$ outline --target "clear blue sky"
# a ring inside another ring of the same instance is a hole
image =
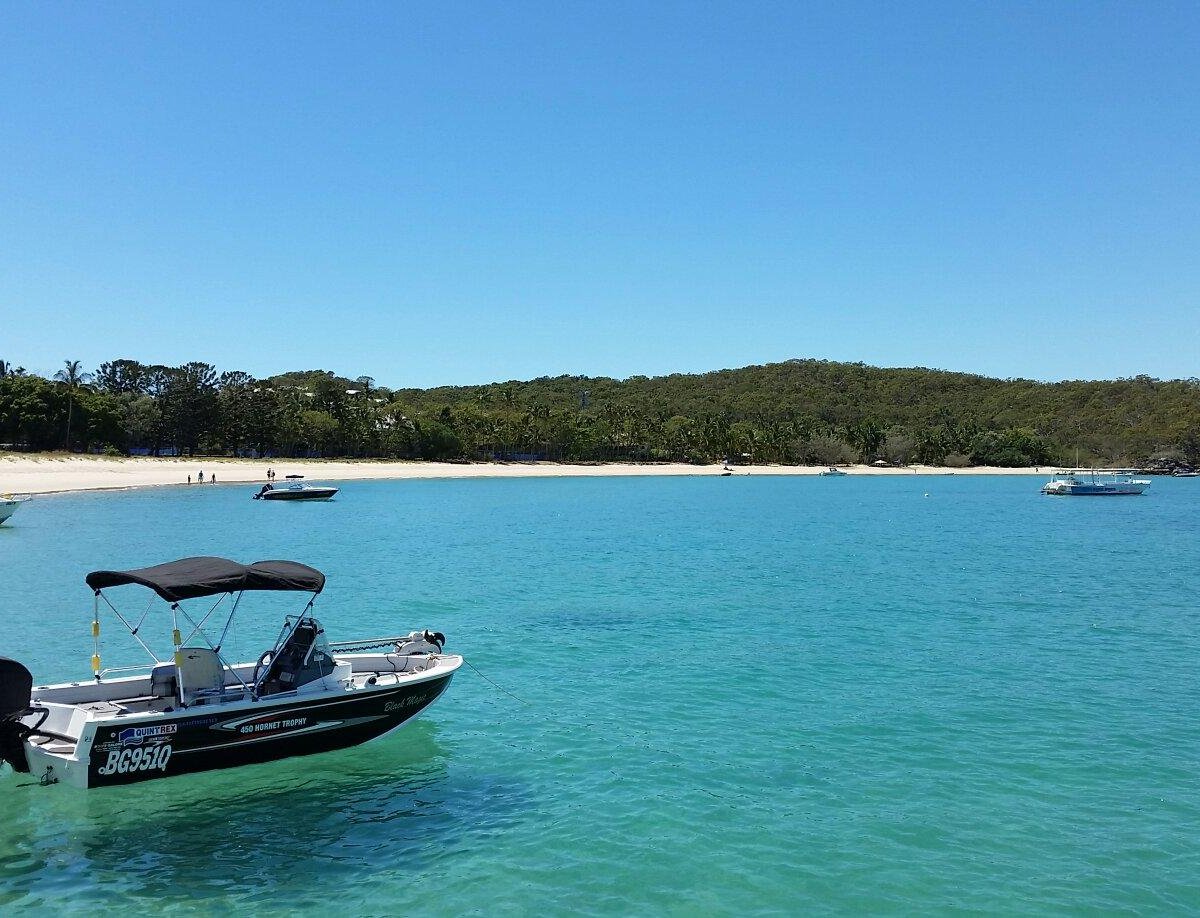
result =
[[[619,376],[691,372],[806,356],[1048,379],[1200,374],[1200,3],[481,3],[5,3],[0,6],[0,357],[46,373],[77,357],[90,367],[117,356],[173,364],[196,358],[258,375],[320,367],[394,386],[472,383],[566,373]]]

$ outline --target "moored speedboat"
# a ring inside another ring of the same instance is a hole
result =
[[[329,500],[337,494],[339,489],[335,487],[312,485],[305,483],[302,475],[287,475],[284,485],[264,484],[258,493],[254,495],[254,499],[273,500]]]
[[[0,496],[0,525],[6,521],[19,509],[21,505],[31,500],[32,494],[4,494]]]
[[[1096,496],[1141,495],[1151,483],[1149,479],[1139,479],[1133,477],[1136,470],[1124,469],[1063,469],[1055,472],[1051,480],[1041,489],[1042,493],[1053,495]]]
[[[131,571],[95,571],[85,578],[95,595],[93,681],[34,687],[30,671],[16,661],[0,658],[0,759],[48,784],[61,782],[85,789],[267,761],[354,746],[393,731],[417,715],[447,688],[463,657],[443,653],[444,636],[427,631],[396,637],[330,644],[311,609],[326,580],[322,572],[292,561],[261,561],[250,565],[204,556]],[[202,627],[224,602],[230,607],[220,638],[224,640],[245,591],[293,591],[312,593],[301,614],[288,616],[275,643],[254,662],[229,663]],[[132,626],[108,600],[102,591],[127,584],[147,586],[170,605],[173,660],[161,662],[138,634],[140,623]],[[155,662],[146,666],[100,670],[100,602],[107,604]],[[196,620],[183,603],[205,597],[221,597]],[[138,670],[145,673],[108,678],[110,673]]]
[[[835,467],[830,467],[824,470],[817,473],[821,476],[830,477],[836,477],[845,476],[849,473]]]

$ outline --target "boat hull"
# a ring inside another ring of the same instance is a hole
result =
[[[47,766],[53,769],[51,777],[79,787],[92,788],[126,785],[154,779],[265,762],[352,747],[387,734],[410,721],[440,696],[453,678],[453,670],[427,680],[401,683],[372,691],[289,697],[286,701],[272,702],[270,697],[249,705],[196,707],[176,711],[162,717],[115,724],[107,721],[97,729],[89,751],[75,762],[43,754],[35,744],[26,744],[31,773],[41,778]]]
[[[299,500],[322,501],[332,499],[338,492],[339,488],[305,488],[303,489],[277,489],[261,494],[261,499],[275,501],[295,501]]]
[[[1128,496],[1141,495],[1146,489],[1147,485],[1140,484],[1102,485],[1082,484],[1064,485],[1060,487],[1048,485],[1043,488],[1043,493],[1051,495],[1070,496]]]
[[[1042,487],[1042,493],[1049,495],[1070,496],[1135,496],[1143,494],[1151,483],[1149,479],[1133,477],[1137,470],[1127,469],[1063,469],[1055,472],[1052,480]]]
[[[22,500],[10,500],[0,499],[0,525],[6,522],[20,507],[26,501]]]

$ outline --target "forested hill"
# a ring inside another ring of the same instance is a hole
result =
[[[686,432],[715,420],[728,422],[747,442],[729,444],[729,451],[746,452],[749,444],[771,455],[774,461],[822,461],[819,457],[794,454],[795,440],[833,438],[846,443],[859,459],[884,458],[942,463],[948,456],[1007,464],[1073,461],[1076,450],[1089,460],[1137,464],[1164,452],[1200,459],[1200,380],[1162,381],[1143,376],[1125,380],[1042,383],[1024,379],[1008,380],[922,368],[884,369],[861,364],[811,360],[794,361],[698,374],[618,379],[567,376],[480,386],[398,391],[399,397],[426,412],[449,406],[511,404],[553,412],[617,412]]]
[[[119,359],[86,373],[73,361],[51,382],[0,362],[0,441],[19,447],[130,450],[453,459],[547,459],[567,461],[713,461],[728,457],[752,462],[829,463],[881,459],[957,465],[976,464],[1023,465],[1084,462],[1140,465],[1157,456],[1200,463],[1200,384],[1199,380],[1161,381],[1143,376],[1125,380],[1042,383],[922,369],[881,369],[858,364],[803,360],[706,373],[618,379],[566,376],[474,386],[392,390],[375,385],[370,377],[345,378],[328,371],[297,371],[263,380],[197,363],[171,368]]]

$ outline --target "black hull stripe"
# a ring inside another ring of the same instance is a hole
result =
[[[373,693],[365,699],[345,699],[312,706],[327,708],[338,704],[349,710],[326,728],[320,724],[260,737],[244,737],[232,742],[206,743],[209,737],[227,740],[228,734],[214,737],[211,724],[180,730],[161,745],[171,744],[171,753],[166,769],[135,770],[124,773],[105,774],[100,770],[108,764],[108,755],[94,748],[88,768],[88,787],[97,787],[129,784],[157,778],[264,762],[352,747],[383,735],[403,725],[435,701],[450,683],[453,672],[438,679],[401,687],[399,691]],[[310,709],[295,704],[262,712],[265,718],[272,712],[302,714]],[[403,701],[387,701],[404,696]]]
[[[277,741],[285,737],[292,737],[338,729],[344,729],[381,719],[384,715],[374,715],[366,717],[350,718],[311,726],[289,731],[284,734],[269,735],[247,739],[241,739],[199,747],[192,749],[180,749],[174,754],[179,755],[194,754],[198,752],[205,752],[258,743]]]

